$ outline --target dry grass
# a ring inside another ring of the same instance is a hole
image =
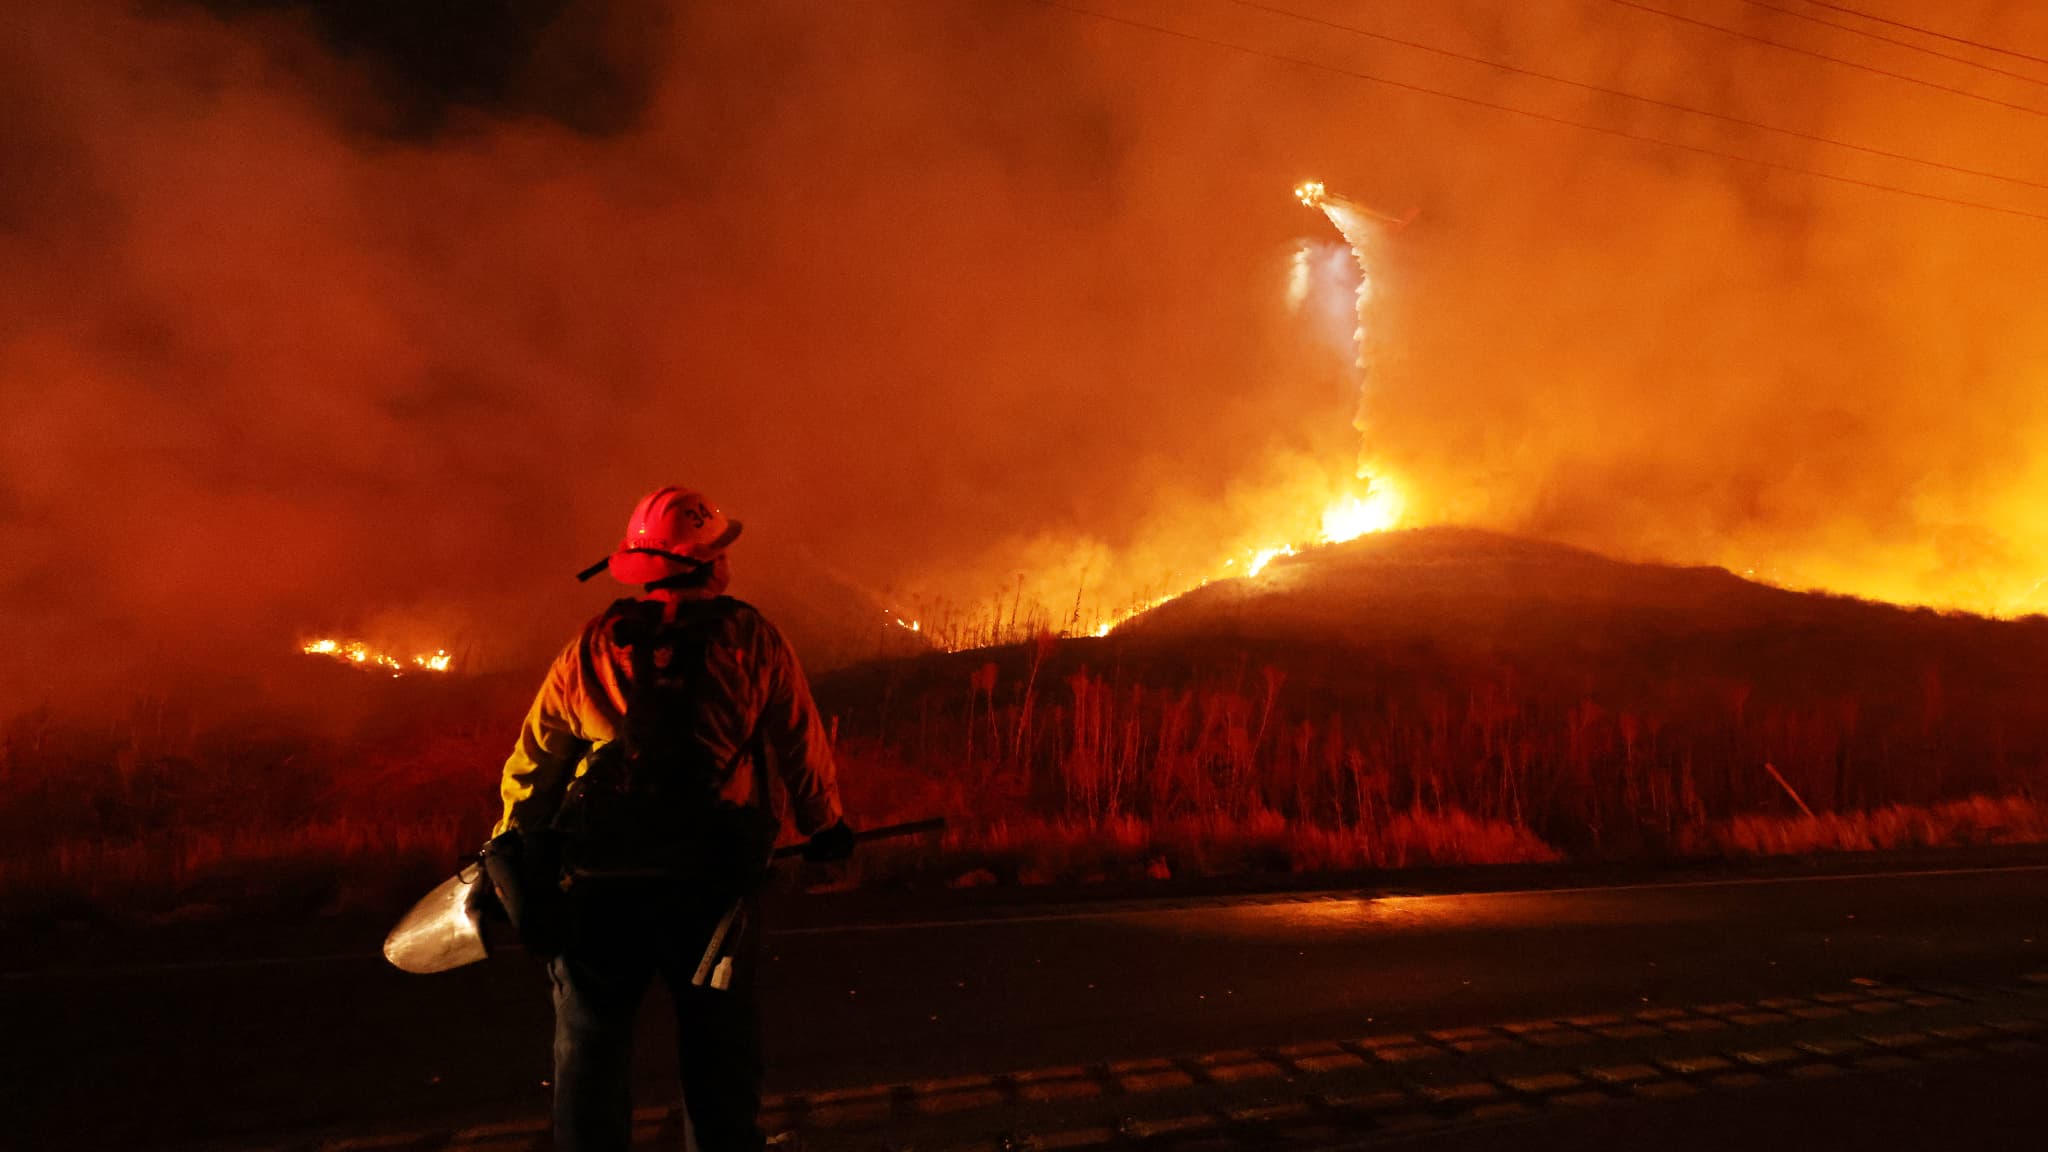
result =
[[[144,919],[216,919],[234,915],[299,916],[398,906],[417,895],[475,843],[458,820],[387,823],[342,819],[279,830],[169,832],[123,841],[68,840],[0,858],[0,898],[19,915],[65,918],[95,918],[117,908]]]
[[[820,677],[815,684],[836,736],[849,812],[864,825],[943,814],[954,820],[945,843],[863,851],[849,883],[1046,882],[1580,859],[1735,856],[2048,840],[2048,657],[2048,619],[1993,621],[1759,588],[1720,572],[1621,564],[1567,549],[1458,531],[1425,531],[1360,542],[1185,597],[1104,640],[1052,638],[1016,590],[978,606],[920,605],[923,636],[1004,647],[893,659]],[[533,688],[528,677],[364,677],[324,662],[261,671],[262,692],[215,692],[241,710],[201,718],[197,685],[138,700],[125,714],[63,719],[41,709],[6,718],[0,742],[0,921],[168,911],[182,906],[285,915],[403,900],[480,843],[495,816],[495,776]],[[251,695],[299,699],[299,709],[245,703]]]
[[[955,822],[944,842],[863,852],[846,883],[1048,883],[1554,859],[1557,854],[1525,827],[1441,803],[1393,807],[1381,774],[1356,757],[1316,760],[1313,734],[1298,731],[1284,744],[1270,732],[1277,681],[1258,699],[1225,693],[1113,693],[1086,675],[1039,679],[1054,646],[1041,642],[1014,696],[978,665],[963,710],[946,726],[927,714],[923,745],[847,737],[839,744],[847,807],[868,825],[945,813]],[[14,798],[0,813],[0,918],[38,922],[120,914],[138,917],[300,916],[403,904],[481,842],[495,813],[495,771],[513,726],[488,723],[482,708],[458,725],[439,707],[419,727],[385,718],[348,737],[290,739],[286,720],[223,731],[199,725],[63,724],[42,713],[16,718],[0,747],[0,778]]]
[[[965,877],[981,871],[994,881],[1017,883],[1094,882],[1143,876],[1159,879],[1242,874],[1248,872],[1309,873],[1446,864],[1549,863],[1558,854],[1525,830],[1453,813],[1441,818],[1423,814],[1399,814],[1382,832],[1305,826],[1268,811],[1246,817],[1182,818],[1155,823],[1125,816],[1098,824],[1080,820],[1031,819],[994,824],[948,845],[952,864]]]
[[[2048,843],[2048,806],[2027,796],[1974,797],[1933,806],[1892,805],[1872,810],[1791,816],[1742,816],[1707,827],[1699,847],[1717,854],[1746,857],[1798,855],[1842,851],[1882,851],[1917,848]]]
[[[502,759],[505,739],[487,719],[508,709],[463,685],[421,694],[417,687],[385,695],[379,713],[339,734],[323,726],[327,717],[287,711],[208,722],[151,698],[114,720],[61,719],[42,709],[14,717],[0,731],[0,842],[0,920],[39,922],[115,915],[136,917],[249,915],[297,917],[361,906],[386,907],[450,871],[461,855],[480,844],[492,821],[493,759]],[[337,668],[342,691],[387,687]]]
[[[845,880],[854,884],[1041,883],[1688,855],[1741,856],[2048,840],[2048,809],[2035,802],[2048,723],[2015,706],[1988,718],[1933,678],[1816,698],[1728,673],[1545,678],[1489,662],[1400,664],[1399,654],[1261,658],[1245,650],[1145,650],[1040,638],[1002,650],[900,662],[821,679],[820,697],[834,723],[849,811],[864,825],[943,814],[955,822],[945,842],[863,852]],[[347,723],[284,713],[203,721],[154,699],[111,721],[60,720],[43,709],[11,718],[0,740],[0,921],[36,923],[101,916],[293,916],[402,905],[480,843],[496,814],[495,777],[525,702],[526,682],[375,683],[355,676],[321,699],[350,698]]]

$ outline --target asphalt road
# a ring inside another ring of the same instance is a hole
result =
[[[2048,865],[2013,868],[1694,882],[1506,893],[1049,907],[919,921],[771,927],[764,978],[772,1089],[785,1093],[1239,1049],[1275,1050],[1343,1037],[1421,1033],[1516,1021],[1806,997],[1871,981],[1897,986],[2004,985],[2048,969]],[[7,1124],[0,1145],[82,1148],[165,1147],[296,1133],[440,1129],[545,1110],[550,1020],[545,976],[517,954],[440,977],[410,977],[385,968],[368,938],[357,952],[160,963],[148,955],[0,977]],[[1721,1148],[1751,1119],[1763,1125],[1741,1142],[1773,1147],[1771,1117],[1800,1128],[1803,1148],[1826,1147],[1895,1112],[1856,1147],[1942,1147],[1910,1142],[1913,1116],[1927,1120],[1930,1140],[1973,1122],[1977,1144],[1996,1148],[2004,1130],[2040,1138],[2043,1059],[2021,1051],[1954,1068],[1881,1071],[1822,1084],[1773,1083],[1743,1096],[1739,1110],[1710,1095],[1534,1123],[1513,1118],[1414,1138],[1429,1147],[1639,1146],[1664,1129],[1693,1108]],[[658,999],[642,1027],[641,1100],[672,1096],[670,1037]]]
[[[1918,1152],[2033,1152],[2048,1142],[2047,1058],[2033,1056],[2009,1059],[1991,1067],[1975,1064],[1933,1067],[1812,1083],[1790,1080],[1725,1096],[1705,1093],[1677,1101],[1643,1101],[1633,1105],[1423,1133],[1371,1143],[1418,1152],[1586,1152],[1590,1149],[1655,1149],[1659,1152]]]

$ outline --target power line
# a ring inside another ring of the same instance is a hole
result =
[[[1818,0],[1807,0],[1814,6],[1840,12],[1878,23],[1914,32],[1934,38],[2048,66],[2048,58],[2008,49],[2000,46],[1940,32],[1920,26],[1872,14],[1849,6]]]
[[[1236,5],[1444,57],[1588,91],[1834,147],[1957,173],[2037,189],[2048,190],[2048,182],[2041,182],[1854,143],[1684,104],[1572,79],[1443,48],[1299,12],[1253,0],[1227,0]]]
[[[1679,22],[1715,31],[1730,36],[1836,64],[1895,79],[1989,104],[2037,116],[2048,116],[2042,109],[2009,102],[1956,87],[1818,51],[1804,48],[1632,0],[1607,0],[1613,4],[1660,16]]]
[[[1475,97],[1341,67],[1306,58],[1279,53],[1083,7],[1060,0],[1028,0],[1033,3],[1102,21],[1161,34],[1190,42],[1425,95],[1429,95],[1536,120],[1672,149],[1934,202],[2047,222],[2048,214],[1915,190],[1649,136],[1613,127],[1547,114]]]
[[[2040,86],[2048,86],[2048,80],[1988,64],[1959,55],[1947,52],[1845,23],[1826,19],[1760,0],[1738,0],[1742,3],[1803,21],[1889,44]]]

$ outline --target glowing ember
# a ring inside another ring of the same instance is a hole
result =
[[[395,677],[410,671],[445,673],[452,668],[452,655],[440,648],[431,653],[418,653],[405,660],[373,648],[363,641],[321,638],[302,644],[301,651],[307,655],[324,656],[352,666],[385,670]]]

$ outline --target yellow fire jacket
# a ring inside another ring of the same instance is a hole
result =
[[[833,753],[801,666],[781,634],[754,607],[735,601],[708,646],[708,681],[715,689],[694,702],[693,733],[720,762],[735,765],[721,798],[739,805],[766,805],[764,765],[754,763],[751,749],[760,747],[786,786],[797,831],[808,836],[836,823],[842,815]],[[614,640],[611,626],[624,602],[593,619],[554,661],[527,716],[501,779],[503,814],[493,833],[544,828],[558,809],[569,782],[585,770],[586,756],[624,732],[626,703],[632,697],[634,673],[628,651]],[[664,602],[666,619],[674,619],[677,601],[708,597],[706,593],[660,592],[648,598]]]

